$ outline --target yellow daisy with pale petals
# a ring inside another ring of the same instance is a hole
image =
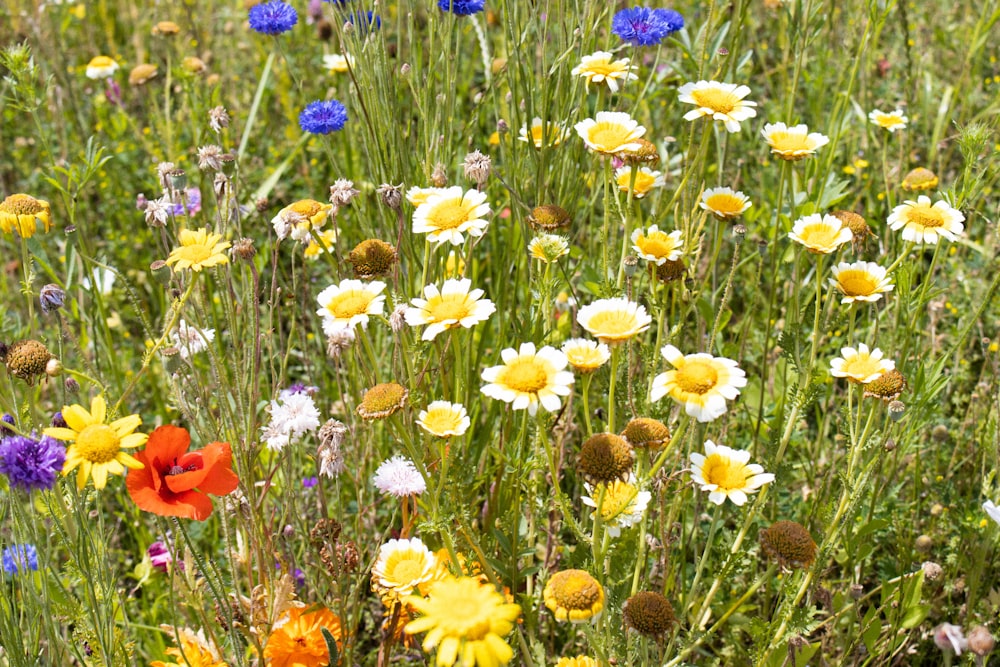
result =
[[[812,214],[796,221],[789,235],[790,238],[804,246],[810,252],[816,254],[829,254],[834,252],[844,244],[850,242],[853,238],[853,234],[850,228],[839,219],[831,215]]]
[[[766,124],[762,130],[762,136],[771,148],[771,152],[781,159],[788,161],[798,161],[814,154],[821,147],[829,143],[829,138],[819,133],[810,133],[807,126],[803,124],[788,127],[782,122],[771,124]]]
[[[569,136],[569,131],[561,124],[543,121],[540,117],[533,117],[530,128],[526,125],[520,128],[518,140],[526,143],[531,142],[535,148],[540,149],[546,145],[551,146],[555,146],[559,144]]]
[[[332,285],[323,290],[316,298],[321,307],[317,312],[323,319],[324,334],[331,335],[335,332],[346,328],[352,329],[359,324],[366,328],[370,315],[383,315],[385,297],[382,293],[386,285],[380,281],[363,282],[359,280],[345,279],[337,285]]]
[[[595,119],[585,119],[574,126],[578,134],[582,138],[589,149],[607,155],[614,155],[624,151],[638,151],[642,146],[637,140],[646,133],[646,129],[640,125],[626,113],[620,112],[598,112]]]
[[[703,193],[699,204],[702,209],[707,211],[721,220],[734,219],[739,217],[753,205],[750,199],[743,193],[728,187],[708,188]]]
[[[44,232],[48,232],[51,227],[51,209],[49,203],[26,194],[14,194],[6,197],[0,204],[0,229],[4,233],[16,232],[20,237],[25,239],[30,238],[36,233],[38,220],[42,223]]]
[[[872,262],[859,261],[852,264],[842,262],[833,268],[833,276],[829,283],[843,295],[841,303],[852,303],[856,301],[867,302],[879,301],[883,293],[891,291],[894,287],[884,267]]]
[[[883,354],[880,349],[869,350],[867,344],[861,343],[858,348],[844,347],[841,351],[841,357],[835,358],[831,361],[831,374],[835,377],[843,377],[854,383],[867,384],[877,379],[887,372],[895,368],[895,361],[883,359]]]
[[[746,386],[747,382],[744,371],[739,368],[736,361],[703,353],[684,355],[673,345],[666,345],[661,351],[662,356],[675,368],[654,378],[650,400],[656,401],[668,395],[677,402],[685,406],[686,413],[703,423],[715,420],[727,411],[727,400],[734,400],[740,393],[739,389]]]
[[[693,452],[690,456],[692,466],[691,479],[705,491],[709,491],[709,501],[721,506],[727,498],[736,505],[741,506],[747,502],[748,494],[753,494],[763,485],[774,481],[775,477],[773,473],[765,473],[763,467],[757,464],[749,464],[750,452],[743,450],[735,450],[726,446],[716,445],[712,440],[705,440],[705,454]]]
[[[379,548],[378,556],[371,574],[371,588],[384,597],[396,598],[410,594],[422,584],[432,579],[436,573],[437,564],[435,554],[425,546],[419,538],[390,540]]]
[[[323,57],[323,67],[328,70],[331,74],[338,73],[347,73],[354,64],[354,58],[348,54],[325,54]]]
[[[529,415],[534,416],[540,405],[550,412],[557,412],[561,406],[561,397],[571,394],[570,386],[574,381],[573,373],[564,370],[568,364],[565,354],[549,346],[545,346],[536,351],[535,344],[523,342],[518,349],[508,348],[501,351],[502,365],[484,369],[480,377],[488,383],[480,390],[489,397],[511,403],[514,410],[528,410]]]
[[[652,320],[644,306],[624,298],[601,299],[581,308],[577,315],[577,321],[584,329],[604,343],[610,345],[620,344],[640,334],[648,329]]]
[[[100,55],[95,57],[90,60],[86,67],[86,76],[91,79],[99,79],[112,77],[119,68],[119,64],[111,58],[107,56]]]
[[[554,667],[598,667],[598,662],[593,658],[583,655],[579,655],[575,657],[561,657]]]
[[[426,410],[421,411],[416,422],[419,426],[432,435],[444,438],[463,435],[471,425],[471,421],[467,414],[466,409],[461,404],[444,401],[434,401],[429,404]]]
[[[577,372],[583,374],[592,373],[605,364],[610,359],[611,353],[607,344],[580,338],[567,340],[562,346],[562,351],[566,356],[569,363]]]
[[[141,447],[148,439],[148,435],[132,432],[143,423],[139,415],[131,415],[106,424],[107,406],[104,397],[99,395],[92,399],[89,411],[81,405],[64,406],[61,413],[68,427],[52,427],[44,429],[43,434],[61,441],[73,443],[68,447],[62,474],[66,475],[77,468],[77,488],[83,490],[88,478],[93,477],[95,489],[104,489],[109,474],[123,475],[125,468],[140,469],[144,467],[142,463],[123,450]]]
[[[658,226],[654,224],[644,231],[640,228],[635,230],[631,237],[633,248],[641,258],[660,266],[669,261],[677,261],[683,253],[683,242],[681,229],[669,233],[659,230]]]
[[[557,621],[568,621],[575,624],[596,620],[604,610],[606,597],[603,587],[594,577],[584,570],[568,569],[555,573],[550,577],[543,590],[543,599],[546,606],[554,615]]]
[[[221,242],[222,234],[211,233],[206,229],[194,231],[183,229],[180,233],[181,246],[173,250],[166,261],[167,265],[174,264],[176,270],[190,269],[196,272],[206,268],[218,265],[227,264],[229,260],[225,252],[230,246],[229,242]]]
[[[316,239],[310,238],[308,244],[304,250],[304,258],[314,260],[320,257],[324,253],[329,253],[333,252],[337,236],[336,230],[332,228],[318,232],[320,243],[317,243]]]
[[[491,212],[486,193],[473,190],[463,191],[460,186],[453,186],[439,193],[432,194],[414,211],[411,230],[415,233],[426,233],[429,241],[439,244],[449,242],[453,245],[460,245],[465,241],[465,232],[474,237],[481,237],[490,223],[485,219]]]
[[[404,627],[406,634],[428,633],[422,643],[423,651],[430,652],[437,648],[435,666],[449,667],[459,661],[462,667],[496,667],[508,664],[513,657],[513,651],[503,638],[511,632],[521,612],[520,605],[505,602],[505,597],[491,585],[470,577],[447,577],[432,585],[426,598],[411,595],[405,602],[422,615]]]
[[[756,116],[756,103],[744,99],[750,92],[748,86],[714,81],[701,80],[696,83],[687,83],[678,89],[679,101],[683,103],[694,104],[697,108],[685,114],[684,119],[691,121],[704,116],[724,122],[726,130],[731,133],[739,132],[742,121]]]
[[[634,184],[632,186],[634,198],[640,199],[649,194],[654,188],[663,187],[665,184],[665,179],[663,173],[659,171],[654,171],[647,167],[643,166],[638,168],[636,172]],[[629,167],[620,167],[615,172],[616,182],[620,191],[628,193],[632,181],[632,169]]]
[[[897,109],[889,114],[876,109],[869,113],[869,121],[893,134],[898,129],[903,129],[907,126],[908,120],[901,109]]]
[[[635,80],[639,78],[633,71],[638,67],[629,65],[630,59],[626,58],[614,60],[612,52],[598,51],[592,54],[583,56],[581,63],[571,70],[571,75],[585,77],[587,84],[594,83],[606,83],[611,92],[617,93],[619,89],[619,80],[624,84],[629,80]]]
[[[940,200],[932,204],[928,196],[920,195],[917,201],[908,200],[893,209],[888,219],[888,226],[894,230],[902,229],[902,239],[919,243],[936,244],[940,236],[952,242],[963,233],[965,216],[959,211],[950,206],[946,201]]]
[[[528,245],[528,252],[531,257],[547,263],[551,263],[570,253],[569,241],[564,237],[551,234],[541,234],[530,241]]]
[[[406,195],[406,199],[412,206],[417,207],[426,202],[431,195],[447,193],[448,188],[444,188],[430,187],[422,188],[415,186],[407,190]]]
[[[314,229],[318,230],[324,226],[328,218],[332,205],[328,203],[322,203],[312,199],[303,199],[295,202],[283,208],[272,220],[272,224],[280,240],[290,235],[294,240],[305,242],[311,239],[310,231]]]
[[[496,310],[492,301],[482,298],[484,293],[482,289],[471,289],[471,279],[449,279],[444,282],[440,290],[434,285],[427,285],[424,289],[424,298],[416,298],[411,301],[411,307],[407,308],[404,314],[405,322],[411,326],[426,325],[421,339],[427,341],[432,340],[439,334],[449,329],[460,327],[470,328],[481,322],[486,321]]]

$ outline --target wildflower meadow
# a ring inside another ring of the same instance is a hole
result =
[[[662,5],[552,0],[174,0],[9,0],[0,6],[0,555],[0,666],[285,667],[424,665],[474,667],[1000,665],[993,652],[1000,611],[1000,131],[1000,0],[682,0]]]

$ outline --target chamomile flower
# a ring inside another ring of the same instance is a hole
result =
[[[709,501],[721,506],[727,498],[736,505],[741,506],[746,503],[748,494],[754,494],[762,485],[774,481],[775,477],[772,473],[765,473],[763,467],[757,464],[749,464],[750,451],[736,450],[717,444],[710,440],[705,440],[705,454],[695,452],[690,455],[692,467],[691,478],[704,491],[709,491]]]
[[[867,384],[877,379],[887,372],[895,368],[895,361],[883,359],[883,352],[877,348],[870,350],[866,344],[860,343],[857,348],[845,347],[841,349],[841,357],[835,358],[831,361],[831,376],[846,378],[853,383]]]
[[[420,427],[433,436],[444,438],[463,435],[471,425],[471,421],[464,407],[460,404],[443,401],[432,401],[426,409],[421,411],[416,422]]]
[[[584,56],[579,64],[570,71],[573,76],[581,76],[585,78],[587,83],[605,83],[613,94],[619,91],[619,80],[623,85],[629,80],[635,80],[639,77],[633,72],[637,67],[629,64],[630,58],[623,58],[615,60],[612,52],[598,51],[592,54]]]
[[[810,252],[816,254],[829,254],[834,252],[844,244],[850,242],[853,238],[853,234],[850,228],[839,219],[831,215],[812,214],[796,221],[792,230],[789,234],[789,238],[801,244]]]
[[[317,301],[321,307],[317,312],[323,319],[323,331],[328,335],[339,329],[348,328],[352,329],[359,324],[363,327],[367,327],[370,315],[383,315],[385,298],[384,291],[386,284],[380,281],[363,282],[359,280],[345,279],[338,284],[329,286],[318,295]]]
[[[649,167],[641,166],[636,171],[634,185],[632,181],[632,167],[620,167],[615,172],[615,179],[620,191],[627,193],[630,189],[630,183],[634,198],[640,199],[646,196],[655,188],[663,187],[665,183],[663,172],[651,170]]]
[[[735,191],[729,187],[707,188],[702,195],[699,206],[721,220],[736,219],[752,206],[752,202],[743,192]]]
[[[819,133],[810,133],[808,127],[804,124],[788,127],[782,122],[772,124],[767,122],[762,131],[762,136],[771,148],[771,153],[783,160],[790,161],[798,161],[815,154],[819,148],[829,143],[829,138]]]
[[[668,395],[677,402],[685,406],[686,413],[701,422],[711,422],[727,412],[727,402],[735,399],[747,382],[744,371],[732,360],[703,353],[684,355],[673,345],[667,345],[660,351],[663,356],[674,368],[654,378],[650,399],[655,402]]]
[[[577,317],[578,324],[603,343],[610,345],[620,344],[640,334],[648,329],[652,320],[644,306],[624,298],[599,299],[579,310]]]
[[[491,212],[486,193],[473,190],[463,191],[460,186],[454,186],[429,196],[424,202],[419,205],[413,215],[412,232],[417,233],[426,233],[429,241],[438,244],[449,242],[453,245],[460,245],[465,241],[465,232],[474,237],[481,237],[490,223],[486,218]]]
[[[742,121],[756,116],[756,103],[744,99],[751,91],[746,85],[701,80],[695,83],[685,83],[678,91],[680,102],[694,105],[698,107],[684,115],[684,119],[691,121],[704,116],[723,122],[727,131],[731,133],[739,132]]]
[[[932,204],[928,196],[920,195],[916,201],[908,200],[894,208],[888,219],[888,226],[894,230],[902,229],[902,239],[919,243],[936,244],[940,237],[954,242],[963,232],[965,216],[959,211],[950,206],[946,201],[940,200]]]
[[[496,310],[495,305],[488,299],[482,298],[484,293],[482,289],[471,289],[471,279],[449,279],[444,282],[440,290],[434,285],[427,285],[424,289],[424,298],[413,298],[411,307],[407,308],[404,315],[406,323],[412,326],[426,326],[421,339],[427,341],[432,340],[440,333],[459,326],[469,328],[487,320]]]
[[[883,294],[892,291],[894,287],[884,267],[872,262],[859,261],[852,264],[842,262],[832,269],[833,275],[829,283],[843,295],[841,303],[872,302],[879,300]]]
[[[605,364],[611,358],[610,349],[607,344],[580,338],[574,338],[566,341],[562,346],[562,351],[566,356],[569,363],[576,372],[583,374],[592,373]]]
[[[613,155],[626,151],[635,151],[641,149],[641,144],[636,141],[646,133],[646,129],[624,112],[597,112],[595,119],[586,119],[576,124],[575,129],[586,145],[590,150],[607,155]]]
[[[876,109],[871,111],[868,116],[870,122],[892,133],[899,129],[903,129],[907,126],[908,120],[901,109],[897,109],[893,112],[887,113]]]
[[[485,369],[480,376],[488,383],[480,390],[489,397],[511,403],[514,410],[527,410],[533,417],[540,405],[550,412],[556,412],[561,406],[561,396],[569,396],[574,378],[572,373],[564,370],[568,363],[565,354],[549,346],[537,350],[533,343],[522,343],[518,349],[506,348],[500,353],[503,364]]]
[[[669,233],[662,231],[654,224],[645,230],[639,229],[634,230],[631,237],[633,248],[641,258],[660,266],[669,261],[677,261],[683,253],[683,242],[681,229]]]
[[[585,482],[585,488],[588,494],[581,497],[582,504],[595,508],[595,517],[599,511],[608,534],[612,537],[619,537],[623,528],[628,528],[640,522],[652,496],[651,492],[641,490],[636,481],[635,475],[631,473],[627,481],[615,480],[609,483],[598,483],[595,487]],[[598,501],[600,501],[600,507],[598,511]]]

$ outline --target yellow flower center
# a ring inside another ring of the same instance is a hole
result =
[[[448,431],[454,431],[460,426],[462,419],[460,413],[451,409],[432,409],[427,412],[427,414],[422,421],[427,429],[435,433],[442,433]]]
[[[781,131],[777,131],[770,134],[769,138],[773,149],[779,153],[793,153],[799,151],[811,151],[812,147],[807,135],[797,133],[793,134]]]
[[[718,382],[718,373],[715,367],[710,361],[702,360],[693,360],[684,362],[682,367],[677,370],[675,380],[682,390],[688,393],[703,395],[715,387]]]
[[[386,574],[386,579],[397,585],[408,585],[423,577],[424,567],[423,559],[413,557],[417,554],[407,553],[402,555],[400,559],[394,563],[389,563]]]
[[[707,198],[705,202],[706,206],[714,212],[724,215],[735,215],[739,213],[743,210],[744,204],[743,200],[731,194],[723,193],[721,194],[715,194]]]
[[[115,61],[113,61],[110,57],[106,56],[96,56],[90,61],[89,66],[96,68],[106,68],[115,65]]]
[[[636,326],[636,319],[633,314],[626,311],[610,310],[597,313],[590,320],[588,327],[597,337],[604,336],[610,336],[624,334],[632,331]]]
[[[850,378],[860,381],[861,378],[867,378],[873,375],[882,375],[884,371],[882,369],[879,362],[866,355],[860,354],[846,360],[842,368],[843,372],[847,373]]]
[[[310,218],[322,209],[322,205],[318,201],[308,199],[297,201],[290,205],[290,210],[300,214],[308,218]]]
[[[507,366],[500,381],[515,391],[523,393],[536,393],[548,386],[549,380],[547,368],[533,358],[517,360]]]
[[[643,236],[639,237],[636,243],[644,254],[659,258],[667,257],[677,249],[677,244],[675,239],[660,231],[649,236]]]
[[[93,424],[84,428],[78,435],[76,439],[76,448],[80,456],[89,462],[98,464],[110,462],[115,459],[120,450],[120,439],[117,433],[110,426],[103,424]]]
[[[433,298],[429,300],[426,309],[430,317],[435,321],[455,320],[459,321],[471,314],[471,305],[466,294],[460,294],[458,295],[447,295]]]
[[[608,61],[603,62],[592,62],[588,64],[584,73],[591,77],[601,75],[606,76],[625,71],[625,68]]]
[[[603,499],[600,507],[602,519],[607,522],[611,521],[626,511],[637,497],[637,490],[631,484],[620,482],[613,482],[610,487],[606,487]],[[595,490],[593,496],[596,501],[600,494],[600,488],[604,485],[599,485]]]
[[[711,109],[716,113],[727,114],[734,110],[740,104],[740,100],[734,93],[714,88],[695,90],[690,94],[699,106]]]
[[[632,132],[626,127],[618,123],[610,122],[599,122],[590,129],[589,135],[591,143],[596,146],[601,150],[607,152],[612,152],[632,140]]]
[[[587,347],[581,347],[565,350],[568,362],[576,369],[590,371],[595,370],[603,364],[604,358],[599,350]]]
[[[877,281],[871,274],[863,270],[853,269],[849,269],[840,272],[837,277],[837,281],[844,294],[848,296],[868,296],[874,293],[877,287]]]
[[[490,633],[491,621],[481,596],[460,597],[454,596],[449,598],[448,605],[447,617],[443,618],[440,628],[444,630],[444,635],[453,635],[462,637],[469,641],[476,641],[485,637]]]
[[[206,245],[190,245],[180,247],[175,251],[179,259],[189,261],[192,265],[196,265],[207,260],[212,254],[212,248]]]
[[[703,476],[707,483],[717,485],[719,489],[725,491],[745,488],[747,481],[747,469],[744,465],[735,463],[730,459],[716,453],[707,457],[702,468]]]
[[[455,199],[439,203],[429,214],[428,219],[436,228],[444,230],[453,229],[468,221],[469,217],[468,212],[461,199]]]
[[[822,248],[828,248],[837,245],[837,237],[841,229],[836,229],[829,225],[821,224],[806,226],[799,235],[805,245],[809,247]]]
[[[348,319],[356,315],[365,314],[372,300],[372,295],[363,290],[347,290],[337,295],[327,306],[327,310],[337,319]]]
[[[565,571],[557,575],[559,579],[552,588],[553,595],[560,606],[570,610],[588,610],[600,601],[601,595],[601,588],[594,578],[582,571]]]
[[[33,215],[42,212],[44,208],[40,201],[29,195],[23,194],[13,194],[4,199],[0,206],[0,211],[16,215]]]
[[[878,125],[887,129],[905,125],[905,124],[900,117],[893,115],[887,115],[885,116],[880,116],[877,120]]]
[[[924,228],[935,228],[944,226],[944,217],[939,209],[935,209],[932,205],[924,204],[917,204],[910,207],[910,209],[907,213],[907,219],[910,223],[918,225]]]

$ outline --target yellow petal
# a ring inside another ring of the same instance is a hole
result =
[[[43,430],[43,434],[58,440],[72,442],[77,438],[78,432],[68,428],[54,427],[50,427]]]
[[[91,473],[92,463],[87,460],[82,460],[77,473],[77,484],[78,490],[83,490]]]
[[[142,422],[141,416],[136,415],[132,415],[113,421],[110,425],[119,437],[122,437],[134,431]]]
[[[146,443],[149,436],[143,433],[132,433],[121,438],[120,445],[121,448],[126,449],[138,447]]]
[[[96,489],[101,490],[106,487],[108,472],[108,464],[104,463],[99,464],[94,464],[92,468],[92,474],[94,481],[94,485]]]
[[[140,469],[144,468],[144,464],[125,452],[119,452],[114,462],[129,468],[132,469]],[[122,474],[123,470],[119,470],[117,474]]]
[[[63,475],[67,474],[79,465],[84,460],[78,453],[75,447],[71,447],[66,451],[66,456],[62,470]]]
[[[91,406],[91,416],[93,421],[90,423],[95,423],[99,424],[104,422],[106,418],[107,406],[103,395],[97,395],[92,399]]]
[[[110,474],[123,475],[125,471],[125,467],[121,464],[123,463],[118,460],[118,456],[116,459],[109,462],[105,464]]]
[[[77,432],[81,431],[88,426],[92,424],[97,423],[86,409],[79,405],[73,405],[71,406],[65,406],[62,411],[63,417],[70,429],[72,429]]]

